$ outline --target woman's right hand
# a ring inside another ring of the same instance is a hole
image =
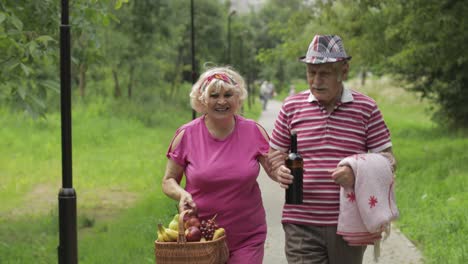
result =
[[[273,172],[277,171],[279,167],[285,164],[285,160],[286,160],[288,156],[286,153],[276,150],[271,150],[268,154],[267,161],[268,159],[268,164],[271,171]]]
[[[193,200],[191,194],[187,192],[184,192],[181,196],[179,203],[179,212],[186,211],[184,210],[189,210],[188,215],[197,215],[198,211],[196,204]]]
[[[268,161],[268,165],[270,169],[270,173],[269,175],[274,181],[278,182],[281,188],[287,189],[292,182],[293,181],[293,177],[290,170],[285,166],[285,161],[288,155],[286,153],[276,150],[270,149],[267,159]]]
[[[281,188],[288,189],[289,185],[293,182],[294,177],[292,176],[291,172],[285,165],[281,165],[281,166],[277,168],[273,174],[273,176],[278,183],[279,183]]]

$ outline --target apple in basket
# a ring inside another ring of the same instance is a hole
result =
[[[185,235],[187,242],[197,242],[201,240],[202,236],[202,234],[199,228],[195,226],[190,226],[189,228],[185,230]]]
[[[187,229],[192,226],[194,226],[198,228],[199,228],[201,224],[199,218],[196,216],[189,216],[187,220],[185,220],[184,225],[185,228]]]

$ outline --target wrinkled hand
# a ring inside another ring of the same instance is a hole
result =
[[[355,176],[353,170],[348,166],[341,166],[329,171],[334,182],[342,186],[343,187],[350,188],[354,186],[355,178]]]
[[[285,153],[277,150],[273,150],[275,151],[268,153],[268,158],[267,156],[268,163],[269,169],[270,167],[271,172],[275,172],[280,166],[285,164],[285,160],[287,159],[288,154]]]
[[[293,181],[293,177],[290,170],[285,166],[285,161],[287,158],[288,154],[277,150],[274,150],[268,154],[267,161],[270,172],[269,176],[275,181],[279,183],[281,188],[287,189],[292,182]]]
[[[282,165],[276,169],[272,174],[272,178],[281,185],[279,186],[283,188],[285,189],[288,189],[289,185],[293,182],[293,178],[295,178],[291,175],[291,171],[284,165]]]
[[[195,203],[192,198],[192,197],[189,193],[185,193],[181,195],[181,198],[179,202],[179,212],[186,211],[184,210],[189,210],[187,214],[190,215],[196,215],[198,211],[197,207]]]

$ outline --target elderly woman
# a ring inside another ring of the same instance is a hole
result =
[[[198,213],[199,219],[207,219],[217,214],[216,220],[218,225],[225,228],[227,235],[227,242],[230,252],[230,258],[228,263],[262,263],[266,233],[266,224],[265,213],[261,198],[261,194],[257,181],[261,164],[267,170],[266,156],[269,148],[269,138],[267,133],[257,122],[238,116],[238,111],[247,95],[243,78],[234,70],[224,67],[217,67],[204,72],[193,86],[190,95],[192,107],[202,115],[198,118],[180,127],[176,132],[167,152],[168,161],[162,185],[164,193],[171,198],[179,201],[179,210],[191,210]],[[186,178],[185,189],[179,185],[184,174]]]

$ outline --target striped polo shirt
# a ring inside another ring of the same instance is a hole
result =
[[[303,205],[293,205],[285,204],[283,208],[282,223],[288,223],[322,225],[337,225],[339,210],[339,202],[340,186],[332,181],[330,170],[336,168],[337,164],[344,158],[357,153],[378,152],[392,146],[389,131],[375,101],[369,97],[358,92],[344,88],[340,101],[329,115],[325,109],[308,90],[287,98],[284,102],[275,124],[270,143],[270,147],[287,152],[290,146],[290,135],[292,130],[297,131],[298,145],[298,151],[304,159],[303,200]]]

